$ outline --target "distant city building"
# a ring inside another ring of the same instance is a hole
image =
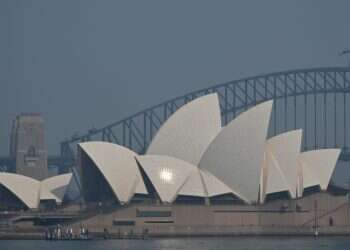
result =
[[[44,121],[40,114],[31,113],[18,115],[14,121],[11,133],[10,148],[10,157],[15,160],[15,168],[11,171],[15,173],[0,173],[0,210],[14,210],[51,208],[62,205],[65,201],[69,200],[68,193],[69,187],[71,187],[72,173],[54,176],[49,177],[49,172],[47,166],[47,151],[45,142]]]
[[[47,150],[45,140],[45,133],[44,120],[40,114],[32,113],[22,114],[17,116],[13,123],[11,134],[10,149],[10,155],[15,161],[15,167],[14,172],[18,174],[27,176],[38,180],[42,180],[48,177],[47,158]]]

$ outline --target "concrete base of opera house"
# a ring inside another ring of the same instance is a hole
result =
[[[320,235],[350,235],[350,204],[345,196],[335,196],[325,192],[309,195],[297,200],[279,200],[271,201],[263,205],[182,205],[178,204],[166,205],[131,204],[124,207],[111,207],[97,210],[81,212],[80,218],[67,223],[60,223],[64,230],[71,227],[77,233],[81,226],[88,229],[90,234],[94,238],[129,238],[207,236],[270,235],[315,235],[315,227]],[[35,226],[27,221],[18,221],[15,225],[15,231],[8,232],[7,236],[11,235],[20,238],[25,238],[25,233],[42,236],[46,226]],[[6,238],[6,234],[0,233],[0,238]],[[58,215],[64,211],[57,211]]]

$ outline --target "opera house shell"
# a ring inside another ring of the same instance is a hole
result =
[[[222,127],[218,95],[210,94],[196,99],[177,110],[160,128],[150,144],[147,151],[144,155],[139,155],[132,151],[119,145],[106,142],[86,142],[78,144],[78,171],[80,175],[84,201],[89,202],[115,201],[123,205],[129,203],[136,197],[152,198],[162,203],[173,203],[185,198],[189,200],[201,199],[209,203],[217,198],[224,197],[232,197],[236,202],[248,204],[265,203],[272,197],[280,195],[293,199],[301,198],[306,189],[315,187],[320,190],[326,191],[340,153],[340,149],[327,149],[301,152],[302,136],[302,130],[295,130],[284,133],[271,138],[267,137],[273,101],[261,103],[242,113],[228,124]]]
[[[0,173],[0,180],[1,196],[5,196],[7,203],[11,200],[15,203],[20,204],[19,207],[25,209],[38,209],[41,202],[48,201],[54,201],[58,206],[62,203],[66,195],[69,186],[72,180],[72,173],[64,174],[48,178],[41,181],[25,176],[17,174],[2,172],[4,173]],[[5,197],[1,197],[2,199]]]

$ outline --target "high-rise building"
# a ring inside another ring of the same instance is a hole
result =
[[[45,140],[45,135],[44,120],[40,114],[34,113],[25,113],[17,116],[13,123],[11,134],[10,149],[10,156],[15,159],[15,168],[14,172],[18,174],[24,175],[38,180],[42,180],[48,177],[47,158],[47,150]]]

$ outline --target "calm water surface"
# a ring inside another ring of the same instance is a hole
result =
[[[57,241],[58,242],[35,241],[0,241],[0,250],[39,250],[43,249],[58,250],[75,250],[79,249],[90,250],[95,250],[130,249],[137,250],[150,249],[154,250],[161,249],[170,249],[174,250],[187,249],[221,250],[232,249],[237,250],[241,249],[248,250],[252,249],[263,250],[281,250],[293,250],[297,249],[310,250],[328,249],[339,250],[350,250],[350,237],[321,237],[317,238],[307,237],[237,237],[233,238],[186,238],[168,239],[146,240],[118,240],[79,242]]]

